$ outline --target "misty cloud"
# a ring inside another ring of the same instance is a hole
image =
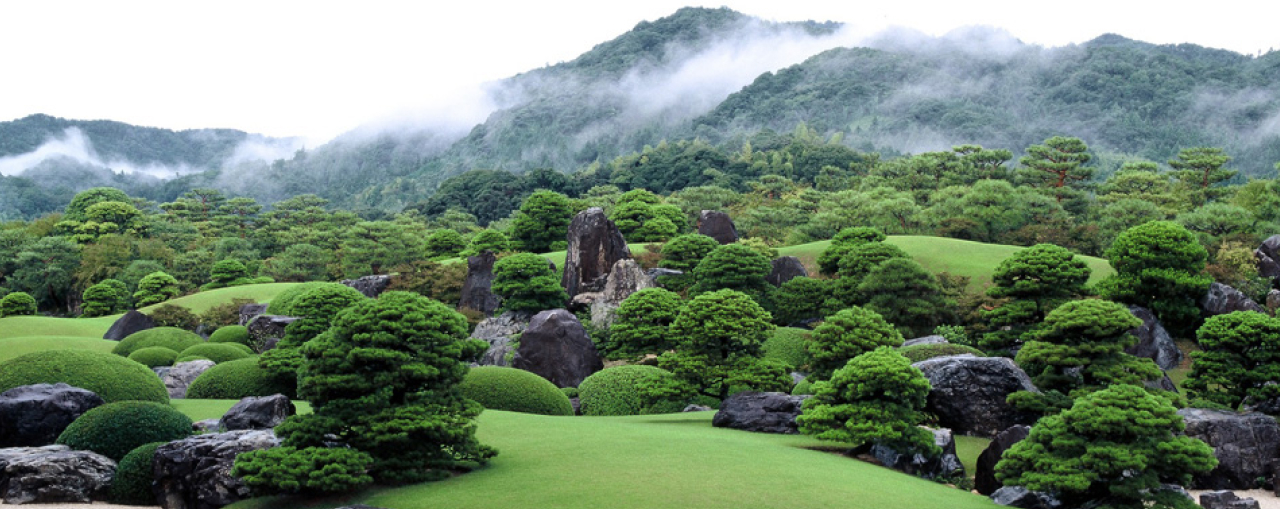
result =
[[[136,173],[163,178],[169,178],[179,174],[197,171],[188,166],[173,167],[155,164],[139,165],[126,161],[114,160],[108,161],[101,158],[94,149],[91,141],[79,128],[67,128],[60,136],[53,136],[36,149],[27,153],[0,158],[0,174],[8,176],[19,175],[31,168],[35,167],[48,160],[59,161],[71,161],[79,165],[83,165],[108,168],[116,172],[129,173]]]

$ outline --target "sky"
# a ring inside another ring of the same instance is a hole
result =
[[[1188,42],[1253,55],[1280,47],[1280,30],[1275,29],[1280,2],[1221,0],[1182,9],[1179,2],[1079,0],[1053,3],[1016,1],[925,2],[904,0],[890,2],[741,0],[704,3],[663,0],[625,2],[576,1],[509,2],[448,0],[444,2],[206,1],[44,1],[0,1],[0,122],[39,113],[77,119],[107,119],[171,129],[232,128],[274,136],[300,136],[317,144],[363,124],[413,116],[469,117],[459,98],[477,95],[480,84],[573,58],[645,21],[663,17],[684,6],[727,7],[771,21],[840,21],[869,36],[891,26],[909,27],[936,36],[964,26],[981,25],[1006,29],[1024,42],[1050,47],[1084,42],[1106,32],[1160,44]]]

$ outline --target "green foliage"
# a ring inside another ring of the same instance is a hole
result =
[[[654,396],[671,399],[696,394],[723,399],[735,389],[750,388],[757,390],[785,390],[792,385],[786,365],[758,359],[761,347],[773,329],[770,314],[744,293],[726,289],[699,295],[684,307],[671,327],[671,332],[676,341],[676,351],[665,353],[658,358],[658,366],[675,374],[675,381],[652,388]]]
[[[814,395],[814,383],[806,378],[795,385],[791,392],[792,395]]]
[[[294,302],[301,296],[306,293],[320,287],[328,287],[333,288],[347,286],[340,283],[326,282],[309,282],[293,286],[281,292],[272,299],[268,306],[266,313],[276,315],[295,316],[293,306]]]
[[[519,369],[494,366],[472,367],[458,387],[464,397],[478,402],[486,409],[549,415],[574,415],[570,399],[553,384],[536,374]]]
[[[838,268],[836,272],[842,280],[852,281],[856,282],[866,277],[875,268],[886,261],[894,259],[910,259],[909,255],[896,245],[879,242],[870,242],[854,245],[842,254],[837,264]]]
[[[674,347],[674,341],[670,332],[670,325],[674,322],[681,311],[682,304],[678,295],[662,288],[646,288],[631,294],[620,305],[617,310],[617,318],[610,329],[609,340],[604,350],[607,358],[614,359],[634,359],[649,354],[659,354]]]
[[[535,312],[563,307],[568,300],[568,295],[560,285],[546,258],[530,253],[519,253],[502,258],[495,262],[492,291],[503,299],[502,304],[504,310]]]
[[[1260,401],[1271,400],[1280,395],[1280,330],[1280,319],[1253,312],[1239,311],[1208,318],[1197,332],[1197,340],[1202,350],[1191,354],[1193,360],[1191,373],[1183,384],[1190,398],[1207,400],[1234,409],[1247,400]]]
[[[249,336],[247,326],[235,325],[219,327],[214,333],[209,336],[208,343],[234,343],[249,346],[250,337]]]
[[[160,303],[178,296],[181,292],[176,279],[164,272],[152,272],[138,281],[138,289],[133,295],[136,305],[140,307]]]
[[[833,238],[831,242],[817,259],[820,270],[823,274],[834,275],[838,273],[840,260],[852,249],[861,245],[871,243],[881,243],[887,238],[879,229],[866,227],[851,227],[840,230]]]
[[[137,349],[127,356],[128,359],[139,363],[150,368],[162,366],[173,366],[180,353],[164,346],[153,346]]]
[[[172,327],[156,327],[131,334],[119,342],[111,352],[117,355],[127,357],[137,350],[144,348],[158,346],[181,352],[192,346],[205,343],[204,339],[192,332]]]
[[[647,391],[646,387],[674,379],[671,373],[657,367],[640,365],[625,365],[605,369],[588,376],[578,387],[582,415],[599,416],[646,415],[679,412],[684,406],[681,402],[652,397]]]
[[[110,501],[117,504],[151,506],[157,504],[157,499],[151,487],[154,481],[153,462],[156,449],[167,442],[152,442],[137,447],[126,454],[119,462],[110,487]]]
[[[1055,136],[1044,141],[1043,145],[1033,145],[1027,148],[1027,154],[1019,161],[1022,166],[1018,176],[1038,187],[1046,189],[1061,203],[1065,198],[1074,196],[1071,192],[1080,188],[1092,177],[1093,169],[1081,166],[1091,159],[1087,145],[1079,138]]]
[[[425,228],[419,223],[409,223],[386,221],[361,221],[342,231],[339,242],[338,260],[343,276],[349,278],[355,278],[371,274],[384,274],[392,267],[420,259],[424,250],[422,236]]]
[[[277,394],[284,394],[292,398],[293,394],[292,384],[283,382],[258,366],[258,359],[250,357],[216,364],[201,374],[189,385],[186,397],[190,399],[240,399],[251,396],[267,396]]]
[[[511,239],[521,251],[537,253],[552,251],[552,244],[565,240],[567,229],[575,213],[568,197],[555,191],[539,190],[528,196],[522,204],[511,225]]]
[[[426,239],[425,244],[425,256],[429,259],[444,259],[456,257],[467,247],[466,239],[456,230],[446,228],[442,228],[433,231]]]
[[[997,298],[1006,298],[1011,300],[984,314],[994,328],[1009,328],[989,336],[983,347],[995,350],[1015,347],[1019,342],[1019,336],[1042,321],[1047,313],[1065,301],[1085,293],[1085,286],[1091,272],[1088,266],[1066,249],[1050,244],[1038,244],[1029,248],[1018,251],[1000,263],[992,277],[994,285],[986,291],[989,296]]]
[[[293,447],[276,447],[268,449],[251,451],[237,455],[231,474],[239,478],[256,491],[266,493],[276,492],[310,494],[322,494],[354,491],[372,483],[373,479],[368,473],[374,459],[366,453],[352,449],[320,447],[308,447],[300,450]]]
[[[121,281],[114,279],[106,279],[99,283],[91,286],[82,293],[82,316],[89,317],[106,316],[124,311],[128,306],[130,299],[126,285]]]
[[[1121,234],[1107,250],[1106,255],[1117,274],[1098,285],[1099,292],[1105,298],[1151,309],[1161,321],[1175,333],[1188,332],[1195,329],[1199,321],[1200,311],[1196,301],[1204,295],[1212,279],[1203,274],[1208,253],[1185,228],[1173,222],[1154,221],[1130,229]]]
[[[340,311],[368,298],[353,288],[339,284],[325,284],[314,286],[291,300],[290,312],[299,319],[285,326],[285,333],[274,348],[263,353],[259,360],[259,365],[282,383],[291,387],[296,386],[298,372],[303,363],[301,348],[304,344],[327,330]]]
[[[178,358],[195,357],[201,357],[212,361],[219,364],[230,361],[247,358],[252,355],[252,351],[248,346],[236,343],[202,343],[187,348],[178,353]]]
[[[511,251],[511,245],[510,241],[506,235],[500,231],[492,229],[485,229],[475,234],[472,238],[466,250],[461,253],[462,256],[473,256],[487,250],[496,253],[502,253]]]
[[[658,264],[659,267],[682,271],[685,274],[674,276],[662,276],[659,281],[666,287],[676,291],[681,291],[693,285],[693,270],[707,255],[720,246],[718,242],[706,235],[692,233],[678,236],[663,244],[661,251],[662,257]]]
[[[973,346],[973,341],[969,336],[964,327],[959,325],[939,325],[933,329],[933,334],[944,337],[949,343],[967,346]]]
[[[770,287],[764,278],[773,270],[770,261],[754,249],[740,244],[730,244],[716,247],[692,270],[695,282],[689,293],[693,295],[720,290],[736,290],[756,297],[757,302],[762,302]]]
[[[902,452],[912,451],[929,454],[940,453],[930,432],[918,426],[925,418],[923,411],[931,388],[928,379],[905,357],[890,347],[884,346],[859,355],[832,374],[830,380],[814,384],[814,396],[804,401],[802,414],[796,419],[800,432],[821,439],[857,444],[880,444]]]
[[[896,347],[901,345],[903,341],[902,335],[878,313],[869,309],[854,306],[827,317],[814,331],[806,346],[812,361],[810,365],[810,377],[815,381],[829,379],[833,372],[843,367],[853,358],[883,346]]]
[[[131,451],[145,444],[156,442],[167,442],[183,438],[191,434],[192,422],[187,416],[165,403],[142,401],[119,401],[105,404],[87,411],[70,424],[57,439],[55,443],[69,446],[74,450],[91,450],[118,462]]]
[[[811,356],[807,348],[813,334],[810,330],[790,327],[780,327],[775,329],[768,339],[761,346],[762,359],[779,362],[792,370],[800,370],[811,363]]]
[[[37,308],[35,299],[25,292],[12,292],[0,298],[0,317],[13,316],[27,316],[36,314]]]
[[[943,296],[936,278],[915,261],[904,258],[894,258],[877,265],[858,286],[858,293],[865,297],[866,307],[878,313],[901,330],[908,331],[914,336],[919,336],[929,331],[950,312],[955,304]]]
[[[964,345],[954,344],[946,343],[948,344],[920,344],[900,348],[899,353],[906,357],[913,363],[922,361],[931,358],[967,354],[972,354],[980,357],[985,355],[982,351],[972,347]]]
[[[442,302],[458,302],[461,297],[461,291],[468,271],[466,263],[445,263],[428,260],[421,260],[395,267],[387,291],[411,291]]]
[[[762,238],[744,238],[743,239],[739,239],[737,243],[753,249],[768,260],[773,260],[779,256],[778,251]]]
[[[189,309],[183,306],[170,303],[164,303],[148,313],[157,327],[168,328],[176,328],[186,330],[194,330],[200,325],[200,318]]]
[[[263,261],[259,274],[281,282],[299,282],[325,280],[331,276],[327,267],[333,263],[333,252],[308,243],[291,244],[281,252]]]
[[[168,402],[168,393],[158,377],[146,366],[117,355],[87,350],[51,350],[23,355],[0,363],[0,392],[19,386],[43,383],[63,383],[95,392],[107,402],[130,400]]]
[[[840,301],[835,298],[836,286],[835,281],[805,277],[797,277],[783,283],[774,293],[772,298],[774,323],[780,325],[790,325],[834,314],[842,307]]]
[[[217,262],[213,265],[210,271],[210,281],[211,285],[217,285],[206,289],[229,286],[237,279],[246,278],[249,274],[243,263],[238,260],[232,259],[226,259]]]

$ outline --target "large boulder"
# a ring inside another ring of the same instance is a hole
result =
[[[130,310],[114,322],[102,338],[109,340],[119,341],[132,334],[144,330],[154,328],[155,324],[151,317],[136,310]]]
[[[0,449],[0,498],[6,505],[31,504],[86,503],[105,498],[116,470],[117,463],[106,457],[89,451],[74,451],[64,445],[51,445],[40,447],[25,447]]]
[[[1280,278],[1280,235],[1273,235],[1265,240],[1253,253],[1256,260],[1258,272],[1262,277],[1276,278]]]
[[[739,237],[734,224],[730,217],[727,213],[720,211],[704,210],[700,212],[697,224],[698,233],[712,238],[722,245],[737,242]]]
[[[713,426],[730,428],[748,431],[768,433],[797,434],[798,430],[795,419],[802,411],[802,403],[809,396],[798,396],[777,392],[762,392],[744,391],[733,394],[723,401],[713,419]]]
[[[370,275],[350,280],[342,280],[341,283],[355,289],[368,298],[376,298],[389,287],[391,279],[389,275]]]
[[[1209,317],[1239,311],[1248,311],[1266,313],[1263,307],[1238,290],[1230,286],[1215,282],[1210,285],[1206,295],[1200,301],[1200,306]]]
[[[230,431],[256,429],[270,429],[279,425],[288,417],[296,414],[296,407],[286,396],[279,394],[268,396],[243,398],[230,408],[223,416],[220,422],[221,428]]]
[[[1150,309],[1130,305],[1129,309],[1132,314],[1143,321],[1142,325],[1128,332],[1140,339],[1138,343],[1126,349],[1126,353],[1139,357],[1150,358],[1163,370],[1176,368],[1182,360],[1183,355],[1171,336]]]
[[[793,256],[784,256],[771,260],[772,271],[766,277],[766,281],[776,287],[780,287],[784,283],[797,277],[808,277],[807,271],[799,259]]]
[[[253,319],[246,325],[251,343],[255,345],[260,345],[260,351],[271,350],[285,334],[286,326],[300,318],[278,315],[259,315]]]
[[[461,309],[470,309],[491,316],[499,307],[502,299],[492,292],[493,272],[493,267],[497,257],[493,252],[486,250],[475,256],[468,257],[467,261],[468,271],[462,287],[460,300],[457,307]]]
[[[577,214],[572,220],[567,233],[567,249],[562,284],[571,299],[579,293],[601,291],[611,268],[618,260],[631,258],[631,254],[625,240],[616,226],[605,214],[602,208],[593,207]]]
[[[602,291],[580,293],[571,300],[570,310],[586,309],[590,311],[592,325],[599,329],[608,329],[616,319],[616,310],[627,297],[640,290],[657,286],[657,284],[634,259],[623,259],[618,261],[611,267]]]
[[[478,365],[508,366],[508,355],[514,352],[513,343],[528,326],[532,318],[529,313],[508,311],[497,316],[484,319],[476,327],[470,337],[488,342],[490,346],[479,360]]]
[[[1200,495],[1200,505],[1205,509],[1260,509],[1260,504],[1254,498],[1241,498],[1231,491],[1223,490],[1205,492]]]
[[[871,454],[884,466],[912,475],[928,479],[949,480],[964,478],[965,474],[964,468],[957,455],[954,437],[950,430],[944,428],[938,429],[926,428],[934,435],[934,443],[943,451],[937,455],[928,455],[917,453],[902,453],[883,445],[876,444],[871,447]]]
[[[183,399],[190,384],[200,375],[215,365],[213,361],[201,359],[176,364],[163,375],[162,379],[171,399]]]
[[[19,386],[0,394],[0,448],[40,446],[52,444],[67,426],[86,411],[104,404],[104,400],[94,392],[62,383]]]
[[[541,311],[534,316],[521,336],[511,366],[538,374],[560,387],[576,387],[588,376],[603,369],[603,362],[594,344],[587,335],[585,329],[574,315],[563,309]]]
[[[256,317],[265,314],[269,304],[251,303],[242,305],[239,310],[238,325],[246,326]]]
[[[1037,391],[1029,377],[1011,359],[999,357],[948,356],[924,360],[913,364],[929,379],[932,388],[928,397],[927,411],[938,416],[939,424],[961,434],[991,437],[1016,424],[1032,424],[1035,420],[1035,415],[1019,411],[1006,402],[1008,395],[1020,391]]]
[[[1021,486],[1006,486],[995,491],[990,497],[995,504],[1023,509],[1058,509],[1062,507],[1062,502],[1051,495],[1046,493],[1033,491]]]
[[[1030,431],[1030,426],[1020,425],[1015,425],[999,433],[978,457],[975,470],[975,488],[980,494],[990,495],[1003,486],[995,477],[995,467],[1002,457],[1002,455],[1014,445],[1027,437]]]
[[[240,453],[271,448],[279,445],[279,441],[271,430],[240,430],[216,434],[200,435],[162,445],[157,448],[153,462],[154,481],[153,490],[161,506],[165,509],[216,509],[249,497],[251,491],[240,480],[229,475],[235,458]]]
[[[1280,455],[1280,426],[1275,419],[1260,413],[1239,414],[1235,412],[1192,408],[1187,408],[1177,411],[1186,423],[1186,435],[1203,441],[1212,447],[1219,462],[1218,466],[1209,473],[1195,475],[1191,488],[1221,490],[1254,488],[1258,479],[1267,477],[1270,473],[1269,464]]]

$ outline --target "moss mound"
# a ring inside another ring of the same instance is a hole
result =
[[[937,357],[966,354],[973,354],[980,357],[986,354],[980,350],[969,346],[954,344],[921,344],[900,348],[898,352],[905,356],[913,363]]]
[[[762,345],[762,354],[764,359],[778,361],[793,369],[797,369],[809,364],[811,357],[805,345],[813,332],[805,329],[789,327],[779,327],[774,332]]]
[[[208,343],[227,343],[240,344],[249,347],[249,336],[247,327],[239,325],[232,325],[218,328],[208,339]]]
[[[167,442],[151,442],[133,449],[120,460],[110,488],[110,499],[113,503],[129,505],[152,506],[158,504],[152,489],[152,483],[154,479],[152,463],[156,449]]]
[[[186,397],[190,399],[240,399],[251,396],[266,396],[276,394],[284,394],[292,399],[294,395],[289,386],[259,367],[257,358],[245,358],[218,364],[204,372],[190,384]]]
[[[181,412],[166,404],[140,401],[123,401],[103,405],[90,410],[71,423],[56,440],[57,444],[66,445],[76,450],[89,450],[106,456],[118,462],[131,451],[145,444],[153,442],[167,442],[183,438],[191,434],[192,420]]]
[[[205,343],[204,339],[192,332],[174,327],[157,327],[132,334],[124,338],[111,352],[117,355],[127,357],[137,350],[149,347],[163,347],[179,352],[195,345]]]
[[[128,359],[152,368],[162,366],[173,366],[180,353],[165,347],[156,346],[138,349],[129,355]]]
[[[86,350],[50,350],[26,354],[0,363],[0,392],[19,386],[42,383],[63,383],[93,391],[109,403],[130,400],[149,401],[167,403],[169,399],[167,390],[156,374],[143,364],[109,353]]]
[[[645,383],[673,377],[670,372],[653,366],[629,365],[606,369],[593,374],[585,379],[579,386],[580,407],[583,415],[606,416],[641,415],[679,412],[683,407],[683,403],[653,399],[644,394],[642,387]]]
[[[202,343],[190,347],[182,351],[178,354],[178,358],[197,357],[202,357],[211,360],[216,363],[221,363],[250,357],[253,352],[247,351],[248,347],[232,343]]]
[[[464,396],[478,402],[487,409],[547,415],[573,415],[573,408],[568,396],[553,384],[540,376],[520,369],[492,366],[482,366],[471,369],[458,387]]]

